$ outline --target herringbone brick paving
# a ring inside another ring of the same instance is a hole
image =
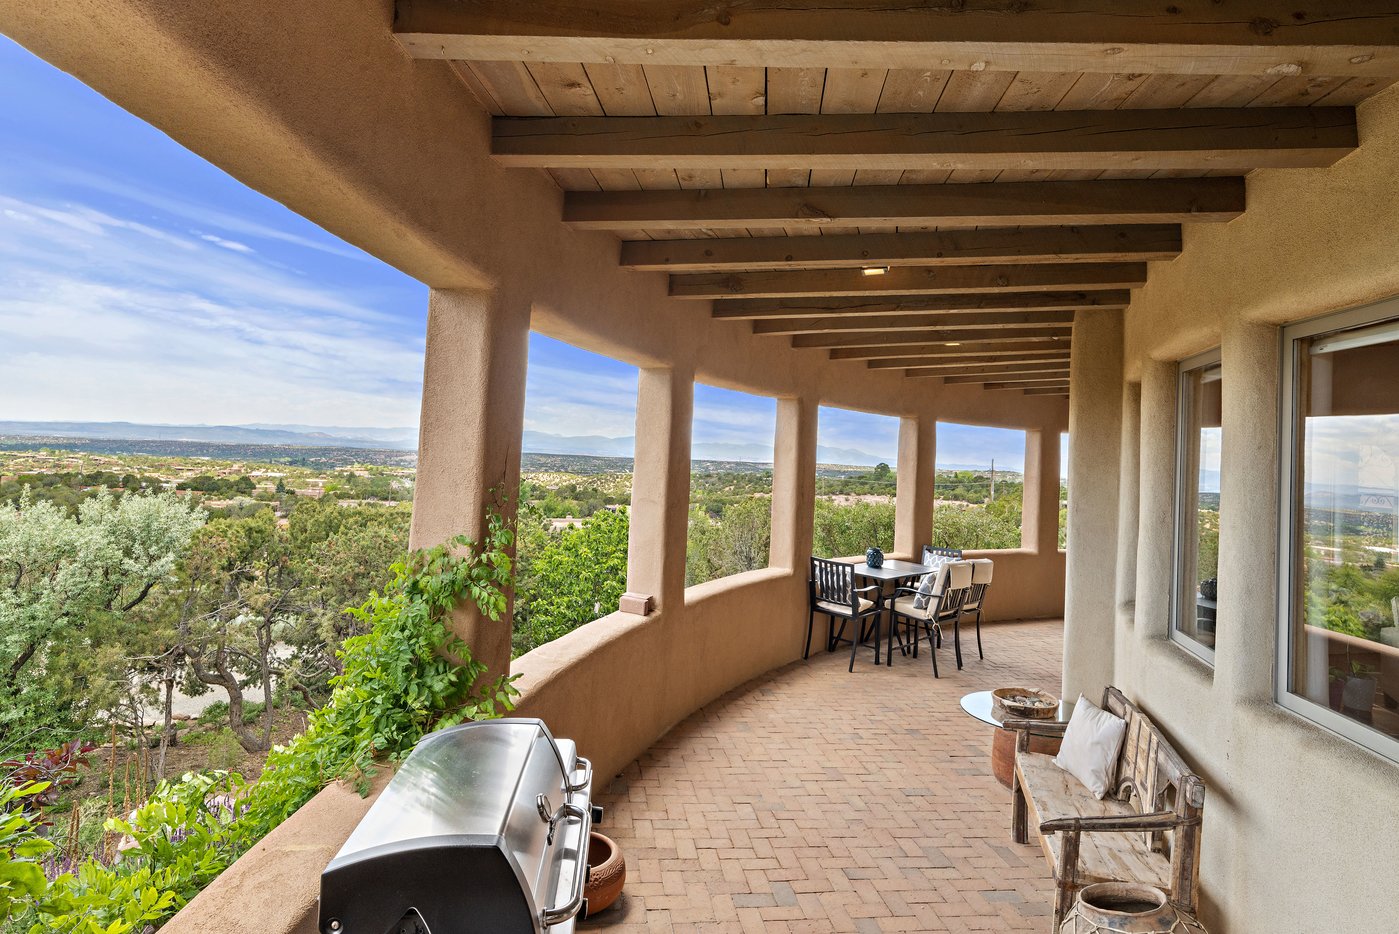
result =
[[[990,728],[966,715],[958,705],[964,693],[1014,684],[1056,690],[1060,677],[1062,624],[1051,621],[985,626],[986,660],[977,660],[973,639],[963,671],[956,671],[949,639],[939,655],[941,678],[934,680],[926,654],[915,660],[896,654],[892,668],[873,666],[871,652],[863,649],[853,674],[847,672],[848,651],[813,656],[744,685],[693,714],[627,768],[597,800],[608,809],[601,830],[618,842],[626,857],[627,879],[622,899],[583,929],[636,929],[682,932],[1048,931],[1053,883],[1038,846],[1019,846],[1010,840],[1010,795],[989,773]]]

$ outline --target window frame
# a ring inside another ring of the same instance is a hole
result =
[[[1178,361],[1176,379],[1176,442],[1174,456],[1175,487],[1174,492],[1172,550],[1172,586],[1167,623],[1167,640],[1211,667],[1215,666],[1215,650],[1183,633],[1177,625],[1182,611],[1183,569],[1182,564],[1185,524],[1184,500],[1188,482],[1193,483],[1195,510],[1199,510],[1198,463],[1192,477],[1187,478],[1184,468],[1186,445],[1192,442],[1190,424],[1186,410],[1187,397],[1186,386],[1187,374],[1197,370],[1222,364],[1222,348],[1218,347]],[[1198,574],[1198,548],[1194,564]],[[1198,426],[1192,434],[1198,435]]]
[[[1291,690],[1294,653],[1293,624],[1297,617],[1292,594],[1298,571],[1294,559],[1302,531],[1297,520],[1295,490],[1301,456],[1299,422],[1301,385],[1299,381],[1300,341],[1326,333],[1351,331],[1390,321],[1399,331],[1399,296],[1378,302],[1282,327],[1279,339],[1280,373],[1279,411],[1278,592],[1274,679],[1274,700],[1281,708],[1399,765],[1399,740]]]

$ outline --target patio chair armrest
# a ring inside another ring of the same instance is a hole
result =
[[[865,593],[873,591],[878,592],[881,588],[877,585],[871,585],[861,588],[854,588],[854,593]]]
[[[918,589],[913,587],[905,587],[907,586],[895,588],[890,595],[891,599],[903,595],[909,595],[918,596]]]
[[[1158,811],[1145,814],[1114,816],[1054,818],[1040,823],[1039,830],[1046,834],[1059,832],[1082,833],[1107,832],[1142,832],[1165,831],[1199,822],[1199,818],[1187,818],[1170,811]]]

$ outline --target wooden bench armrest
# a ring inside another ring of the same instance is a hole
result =
[[[1185,818],[1172,811],[1159,811],[1145,814],[1111,816],[1055,818],[1041,822],[1038,829],[1043,833],[1069,832],[1074,834],[1100,832],[1145,832],[1164,831],[1200,823],[1199,818]]]
[[[1019,732],[1028,732],[1033,731],[1041,735],[1055,733],[1062,734],[1067,728],[1068,723],[1051,720],[1028,718],[1021,718],[1017,719],[1006,719],[1001,723],[1003,729]]]

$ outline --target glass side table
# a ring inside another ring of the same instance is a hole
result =
[[[1016,733],[1001,727],[1005,719],[1028,719],[1011,714],[998,704],[990,691],[981,691],[964,695],[960,702],[962,709],[970,716],[994,728],[991,753],[993,775],[1005,787],[1012,788],[1016,747]],[[1056,732],[1038,732],[1032,728],[1029,739],[1029,751],[1057,755],[1063,734]],[[1054,716],[1042,719],[1046,725],[1067,723],[1075,705],[1075,701],[1061,701]]]

